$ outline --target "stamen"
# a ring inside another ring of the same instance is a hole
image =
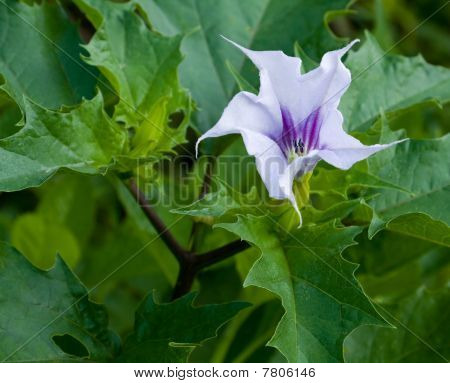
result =
[[[294,141],[293,144],[294,150],[297,155],[303,155],[304,153],[304,145],[301,139],[297,140],[299,141]]]

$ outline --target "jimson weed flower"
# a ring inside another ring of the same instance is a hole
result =
[[[234,96],[226,108],[217,124],[198,139],[197,146],[203,139],[231,134],[241,134],[248,153],[255,157],[257,169],[271,197],[277,199],[289,199],[301,218],[298,205],[293,190],[294,181],[313,170],[319,160],[323,160],[340,169],[348,169],[355,163],[399,142],[366,146],[343,130],[343,117],[338,108],[341,98],[351,83],[351,74],[341,61],[342,57],[358,40],[352,42],[342,49],[328,52],[323,56],[319,67],[301,75],[301,60],[296,57],[290,57],[279,51],[251,51],[227,39],[238,48],[256,65],[260,73],[260,89],[258,95],[243,91]]]

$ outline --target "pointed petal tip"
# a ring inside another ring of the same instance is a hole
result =
[[[341,55],[342,56],[348,52],[354,45],[360,42],[360,39],[354,39],[344,47],[339,50],[342,52]]]
[[[198,159],[198,149],[199,141],[197,141],[195,147],[195,158]]]
[[[358,39],[356,39],[352,41],[349,43],[349,49],[353,48],[353,46],[361,42],[360,41],[359,39]]]
[[[196,143],[195,146],[195,157],[197,160],[198,156],[198,148],[201,141],[205,138],[203,133],[203,135],[198,138]]]
[[[406,138],[392,142],[391,144],[397,144],[403,142],[411,140],[409,139],[411,138],[407,137]]]
[[[411,140],[409,138],[405,138],[403,139],[397,140],[392,142],[383,144],[377,144],[372,146],[378,146],[382,148],[382,149],[386,149],[398,144],[399,144],[403,142]]]
[[[301,228],[303,223],[302,220],[302,216],[300,212],[298,212],[299,216],[299,223],[297,227],[297,229],[300,229]]]
[[[246,48],[244,48],[232,40],[221,34],[220,35],[221,39],[222,38],[226,41],[233,45],[242,50],[244,49]]]
[[[299,220],[299,224],[296,229],[301,228],[303,222],[301,213],[294,196],[293,195],[289,197],[289,199],[292,205],[298,216]]]

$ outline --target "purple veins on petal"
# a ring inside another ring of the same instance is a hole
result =
[[[285,154],[289,157],[289,153],[293,152],[299,155],[303,155],[309,151],[318,148],[320,131],[322,120],[320,107],[314,110],[307,118],[296,125],[293,120],[292,116],[288,109],[281,107],[281,113],[283,126],[281,138],[278,141]]]
[[[309,150],[317,149],[322,121],[320,107],[312,112],[300,125],[300,129],[302,141],[304,145],[306,152],[311,151]]]
[[[241,92],[233,98],[216,125],[200,137],[197,144],[203,139],[238,133],[242,135],[248,153],[256,158],[257,168],[272,198],[290,200],[300,217],[300,212],[296,202],[293,184],[295,179],[313,170],[317,163],[322,160],[340,169],[348,169],[355,163],[399,142],[383,145],[365,146],[360,141],[346,133],[343,128],[343,117],[338,109],[339,101],[351,81],[350,71],[342,63],[341,58],[357,40],[355,40],[344,48],[326,53],[321,60],[320,67],[303,75],[299,72],[300,62],[299,58],[289,57],[279,51],[251,51],[233,43],[250,58],[260,71],[260,91],[257,96]],[[328,94],[335,94],[320,106],[318,102],[327,99]],[[274,157],[277,161],[277,166],[272,166]]]
[[[291,113],[285,108],[281,107],[281,112],[283,127],[282,131],[282,135],[279,141],[279,144],[286,154],[294,147],[298,140],[298,137]]]

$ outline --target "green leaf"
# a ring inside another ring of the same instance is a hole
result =
[[[294,42],[299,41],[305,49],[316,58],[324,52],[336,46],[337,42],[333,39],[325,24],[325,18],[331,9],[340,9],[346,6],[349,0],[336,0],[331,3],[312,0],[250,0],[246,1],[236,0],[188,0],[181,3],[177,0],[153,0],[149,1],[135,0],[145,12],[154,28],[164,34],[171,35],[181,34],[185,35],[182,45],[182,51],[186,57],[180,68],[180,77],[183,84],[192,91],[192,95],[200,107],[200,111],[197,117],[199,128],[203,131],[208,130],[218,119],[234,91],[235,85],[233,77],[228,71],[226,64],[227,59],[241,73],[244,63],[244,55],[219,37],[223,35],[249,48],[258,50],[269,49],[282,50],[288,54],[293,54]],[[249,64],[245,70],[244,77],[248,77],[249,72],[256,74]]]
[[[77,173],[72,173],[62,174],[55,177],[40,189],[41,197],[37,211],[46,221],[58,225],[63,226],[70,230],[75,236],[80,245],[84,245],[89,239],[95,226],[96,202],[95,190],[100,187],[96,178]]]
[[[25,106],[24,96],[30,100],[46,108],[56,109],[63,105],[73,105],[79,103],[82,97],[91,98],[94,94],[97,72],[94,68],[90,68],[80,60],[81,51],[80,40],[76,26],[72,24],[59,5],[46,2],[41,5],[28,6],[18,1],[2,0],[0,6],[0,43],[2,48],[0,52],[0,75],[4,77],[6,83],[0,87],[5,90],[24,110]]]
[[[134,362],[184,362],[194,347],[206,339],[215,337],[218,329],[233,317],[241,310],[249,306],[245,302],[236,302],[195,307],[192,306],[195,296],[193,292],[171,303],[163,304],[157,304],[151,295],[142,304],[136,314],[135,331],[126,341],[120,360]]]
[[[11,243],[23,254],[27,257],[32,264],[41,269],[48,269],[54,265],[57,254],[61,256],[67,264],[74,268],[80,257],[80,249],[77,240],[67,228],[57,223],[45,220],[42,215],[35,213],[29,213],[20,216],[14,223],[11,230]]]
[[[269,362],[268,358],[275,353],[279,354],[275,349],[265,347],[266,343],[270,340],[276,328],[279,321],[283,314],[283,310],[278,300],[273,299],[269,301],[252,307],[253,311],[247,311],[247,317],[243,319],[241,323],[236,321],[227,328],[238,325],[236,329],[230,328],[236,332],[228,335],[232,335],[229,345],[223,360],[215,362],[245,363],[257,361],[260,362]]]
[[[107,316],[102,306],[89,301],[86,289],[61,259],[57,258],[55,266],[49,271],[42,271],[34,267],[17,251],[5,243],[0,243],[0,323],[0,360],[12,362],[51,362],[74,361],[79,359],[82,354],[86,360],[104,361],[112,358],[116,351],[118,339],[107,328]],[[68,346],[61,348],[55,342],[63,336],[73,344],[84,352],[71,354],[63,351]]]
[[[389,49],[396,44],[395,37],[393,33],[392,26],[389,22],[389,9],[395,7],[396,5],[387,4],[386,0],[375,0],[374,5],[374,16],[375,26],[373,30],[373,34],[374,36],[380,44],[381,47],[386,50]]]
[[[188,215],[196,217],[219,217],[221,216],[231,209],[238,209],[242,206],[234,200],[224,186],[221,186],[219,190],[215,192],[209,193],[199,200],[188,206],[172,210],[173,213],[178,214]]]
[[[256,188],[253,187],[248,193],[243,194],[234,190],[228,185],[218,179],[217,178],[218,184],[217,191],[209,193],[202,198],[188,206],[172,210],[173,213],[193,216],[196,217],[219,217],[229,212],[239,210],[240,214],[245,209],[251,209],[256,206],[261,204]]]
[[[181,37],[166,37],[150,30],[145,23],[136,13],[132,3],[120,4],[102,0],[78,0],[76,3],[96,27],[97,31],[86,48],[89,54],[85,61],[98,68],[109,81],[120,99],[115,108],[114,118],[136,129],[131,144],[131,157],[145,156],[153,150],[164,152],[185,141],[185,129],[189,119],[190,101],[184,90],[180,88],[177,71],[182,58],[180,51]],[[170,119],[172,114],[182,110],[184,114],[181,123],[174,127]]]
[[[396,302],[401,298],[409,295],[424,283],[430,286],[439,280],[438,274],[442,272],[442,280],[444,284],[448,278],[448,266],[450,262],[448,255],[448,249],[438,246],[426,239],[424,240],[385,230],[370,240],[365,232],[358,237],[359,246],[350,248],[345,252],[345,258],[361,265],[358,271],[358,279],[371,299],[380,304]]]
[[[428,241],[414,238],[409,238],[401,234],[388,231],[382,231],[374,238],[370,240],[364,231],[357,239],[360,245],[346,249],[345,258],[362,265],[358,270],[358,274],[370,274],[378,276],[389,273],[409,262],[416,260],[437,246]]]
[[[165,299],[170,299],[177,275],[178,265],[173,256],[156,234],[151,235],[140,230],[128,216],[125,220],[105,228],[96,235],[95,242],[84,250],[82,259],[78,268],[80,279],[88,288],[92,288],[91,297],[97,302],[104,303],[110,316],[111,327],[120,334],[128,334],[132,331],[134,323],[134,313],[136,309],[149,292],[155,290]]]
[[[377,189],[395,189],[407,193],[408,189],[403,188],[395,184],[390,183],[379,178],[375,174],[369,174],[363,163],[356,165],[347,171],[339,170],[341,169],[330,169],[318,168],[313,174],[310,180],[310,194],[323,194],[332,193],[340,195],[347,198],[348,190],[353,186],[360,186]]]
[[[363,205],[363,200],[353,199],[352,200],[344,201],[335,204],[327,209],[323,210],[318,210],[313,207],[308,206],[307,208],[302,211],[303,220],[305,224],[319,224],[327,222],[345,218],[359,206]]]
[[[83,263],[84,268],[82,279],[88,287],[97,285],[101,281],[106,280],[94,292],[96,299],[103,301],[107,293],[118,283],[129,281],[147,280],[148,290],[157,289],[162,292],[169,293],[176,280],[177,263],[161,241],[157,241],[158,234],[149,235],[141,230],[131,219],[128,218],[115,227],[110,228],[99,243],[91,247]]]
[[[310,57],[307,54],[300,45],[297,41],[296,41],[294,45],[294,52],[295,56],[300,58],[302,62],[301,65],[302,66],[301,71],[303,73],[308,72],[312,70],[317,68],[320,64],[314,60]]]
[[[429,64],[420,56],[412,58],[391,55],[387,55],[380,47],[373,36],[366,32],[366,40],[360,49],[356,52],[350,52],[348,58],[345,63],[352,73],[353,80],[350,87],[343,97],[340,105],[340,109],[344,116],[346,131],[366,131],[380,115],[381,111],[392,112],[407,108],[418,103],[433,99],[440,103],[444,103],[450,100],[450,69]]]
[[[448,165],[450,161],[450,135],[438,139],[421,141],[410,140],[397,145],[368,159],[368,172],[384,181],[409,191],[409,193],[393,190],[380,190],[378,197],[369,202],[374,211],[374,216],[369,229],[369,236],[373,236],[380,230],[386,227],[391,220],[405,214],[416,213],[422,213],[429,216],[428,225],[433,224],[434,228],[423,228],[411,225],[412,217],[403,220],[404,229],[402,229],[399,220],[395,225],[395,231],[413,234],[414,226],[417,230],[416,236],[422,237],[425,231],[435,231],[434,238],[442,232],[444,223],[447,227],[450,223],[450,213],[448,209],[450,202],[450,171]],[[383,140],[389,139],[384,132]]]
[[[215,226],[224,228],[257,246],[262,252],[260,259],[254,264],[245,281],[244,286],[254,285],[264,288],[278,295],[282,301],[285,313],[268,345],[275,347],[291,362],[334,362],[343,360],[342,344],[346,336],[358,326],[370,324],[381,325],[385,323],[371,304],[354,277],[356,266],[343,259],[340,254],[345,248],[355,243],[353,239],[362,229],[355,227],[339,229],[330,224],[308,227],[304,227],[286,240],[282,241],[274,229],[276,222],[266,217],[238,216],[237,223],[223,223]]]
[[[436,292],[428,291],[423,286],[411,295],[395,304],[386,307],[392,315],[392,322],[397,328],[384,328],[364,327],[360,328],[350,335],[345,344],[345,359],[350,362],[403,363],[407,362],[418,363],[426,363],[447,362],[450,357],[450,346],[448,341],[450,334],[448,323],[450,319],[450,310],[449,306],[450,292],[448,288]]]
[[[12,191],[40,185],[62,167],[85,173],[104,173],[118,155],[122,153],[126,137],[124,132],[112,122],[103,110],[103,101],[100,94],[91,100],[83,102],[80,106],[68,112],[47,110],[27,101],[25,105],[26,125],[19,132],[0,141],[0,160],[2,167],[0,174],[0,190],[7,191]]]
[[[387,229],[392,232],[427,241],[443,246],[450,247],[450,229],[448,225],[440,221],[434,220],[425,214],[417,214],[408,214],[400,216],[399,217],[388,222],[386,226]]]
[[[258,90],[243,77],[230,61],[226,60],[226,65],[229,71],[233,77],[240,91],[244,91],[249,92],[256,94],[258,93]]]
[[[0,139],[4,138],[17,132],[20,128],[17,123],[21,120],[21,111],[18,105],[7,95],[3,92],[0,91]]]
[[[163,275],[173,285],[176,280],[176,272],[178,265],[176,261],[161,240],[158,240],[159,234],[151,224],[133,195],[120,179],[114,177],[111,181],[115,188],[119,199],[127,213],[129,218],[133,223],[135,227],[131,227],[132,235],[126,232],[119,236],[124,238],[120,240],[121,244],[113,245],[125,249],[134,248],[135,245],[128,243],[130,238],[133,237],[135,243],[139,244],[137,250],[146,243],[151,240],[155,240],[149,250],[153,259],[156,264],[150,264],[148,260],[143,260],[143,265],[139,265],[136,269],[145,270],[149,267],[154,271],[156,270],[160,279]],[[178,224],[171,221],[165,221],[167,225],[170,225],[172,234],[176,235],[179,242],[182,238],[178,235],[179,231],[190,231],[182,223]],[[134,238],[140,233],[145,241]],[[119,262],[122,258],[121,253],[114,251],[118,257]],[[108,256],[106,256],[103,262],[108,263]],[[112,249],[108,249],[105,252],[106,255]]]
[[[94,228],[95,223],[96,203],[94,195],[94,185],[96,180],[92,177],[87,176],[72,172],[67,172],[57,176],[36,191],[40,195],[39,203],[35,211],[21,215],[15,219],[11,228],[11,237],[10,242],[29,259],[32,264],[42,269],[48,269],[54,264],[56,255],[59,254],[66,263],[72,268],[77,266],[82,252]]]

